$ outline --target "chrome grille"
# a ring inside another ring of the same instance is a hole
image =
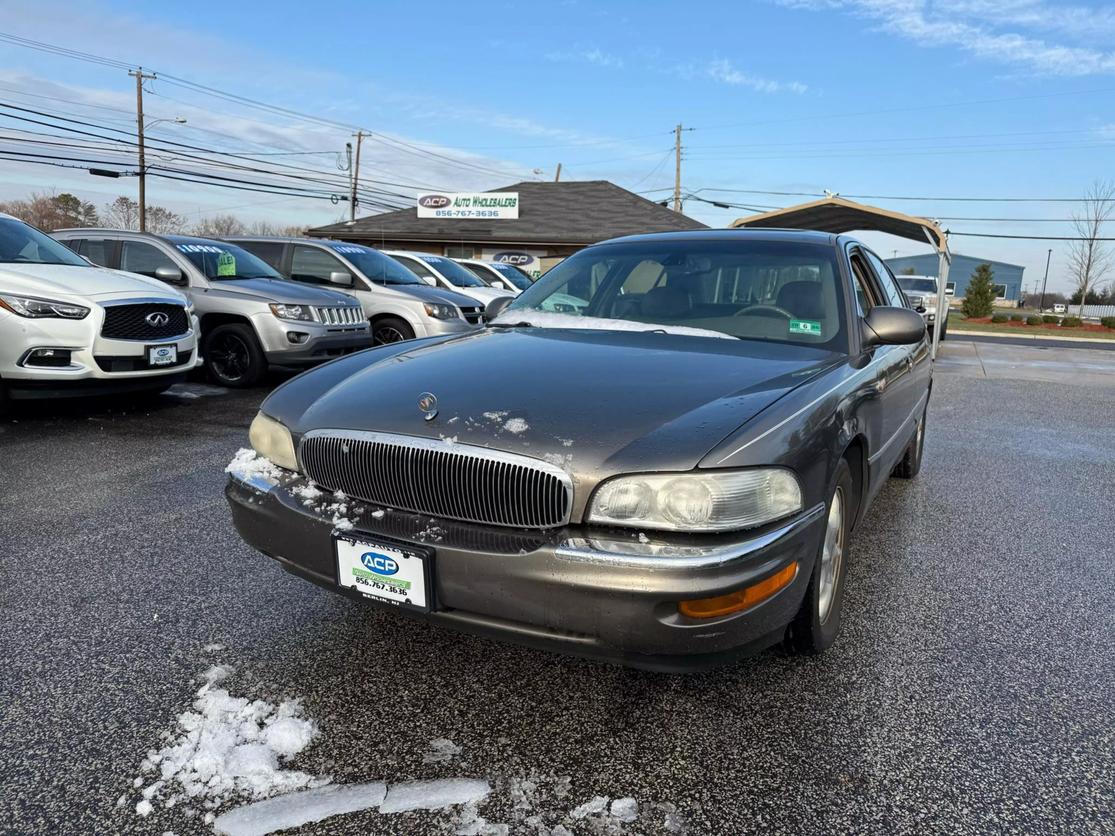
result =
[[[556,466],[532,458],[470,446],[392,434],[338,430],[318,430],[308,433],[300,443],[299,456],[305,475],[321,486],[373,504],[445,518],[492,525],[538,529],[558,526],[568,522],[572,499],[572,483],[569,475]]]
[[[466,321],[472,324],[476,324],[482,321],[483,308],[479,307],[471,307],[463,306],[461,308],[462,314]]]
[[[311,307],[312,315],[316,321],[326,325],[356,325],[364,321],[361,306],[328,307]]]

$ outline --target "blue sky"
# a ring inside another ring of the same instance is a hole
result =
[[[809,198],[721,191],[716,189],[942,197],[1075,197],[1115,166],[1115,8],[1032,0],[786,0],[721,3],[611,2],[374,3],[194,2],[188,4],[45,1],[9,4],[0,31],[104,56],[382,134],[364,145],[363,172],[388,182],[464,189],[491,188],[535,176],[550,179],[559,161],[565,178],[608,179],[657,199],[666,197],[673,181],[672,127],[684,123],[683,188],[702,197],[760,207],[785,205]],[[246,153],[341,150],[348,131],[237,105],[160,79],[150,83],[145,105],[152,118],[187,117],[187,125],[156,125],[153,136]],[[129,130],[135,86],[122,70],[0,43],[0,100]],[[150,198],[195,218],[227,209],[249,220],[308,223],[337,219],[343,209],[327,203],[159,182],[149,185]],[[93,178],[79,171],[0,163],[0,199],[21,196],[31,189],[68,189],[98,203],[134,189],[134,181]],[[1061,203],[970,203],[879,199],[880,206],[945,218],[1067,218],[1073,206]],[[1027,287],[1042,274],[1047,247],[1054,250],[1051,287],[1064,287],[1065,244],[955,237],[954,250],[1027,265]],[[1070,234],[1068,224],[947,220],[954,231],[1033,235]],[[686,212],[718,226],[747,212],[688,200]],[[926,251],[912,242],[865,235],[886,256]],[[335,158],[323,154],[278,158],[335,172]]]

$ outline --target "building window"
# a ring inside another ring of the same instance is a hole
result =
[[[455,259],[471,259],[475,258],[475,248],[471,246],[455,245],[456,246],[446,245],[444,255],[447,257]]]

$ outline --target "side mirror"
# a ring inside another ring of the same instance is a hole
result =
[[[353,287],[353,277],[348,271],[332,271],[329,275],[329,282],[337,285],[349,287]]]
[[[503,281],[499,280],[495,280],[492,282],[492,286],[498,289],[504,290],[508,289],[506,285]]]
[[[485,321],[490,321],[496,317],[505,310],[512,301],[512,297],[501,296],[494,299],[487,304],[485,308],[484,317]]]
[[[183,273],[178,267],[170,266],[161,266],[156,268],[155,273],[155,278],[162,281],[170,284],[181,285],[185,284]]]
[[[863,321],[864,325],[862,340],[865,347],[877,345],[904,345],[917,343],[925,336],[926,330],[925,322],[920,314],[907,308],[881,306],[871,309]]]

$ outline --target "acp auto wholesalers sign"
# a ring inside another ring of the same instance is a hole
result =
[[[515,192],[485,192],[483,193],[418,193],[417,198],[417,217],[422,218],[516,219],[519,217],[519,194]]]

